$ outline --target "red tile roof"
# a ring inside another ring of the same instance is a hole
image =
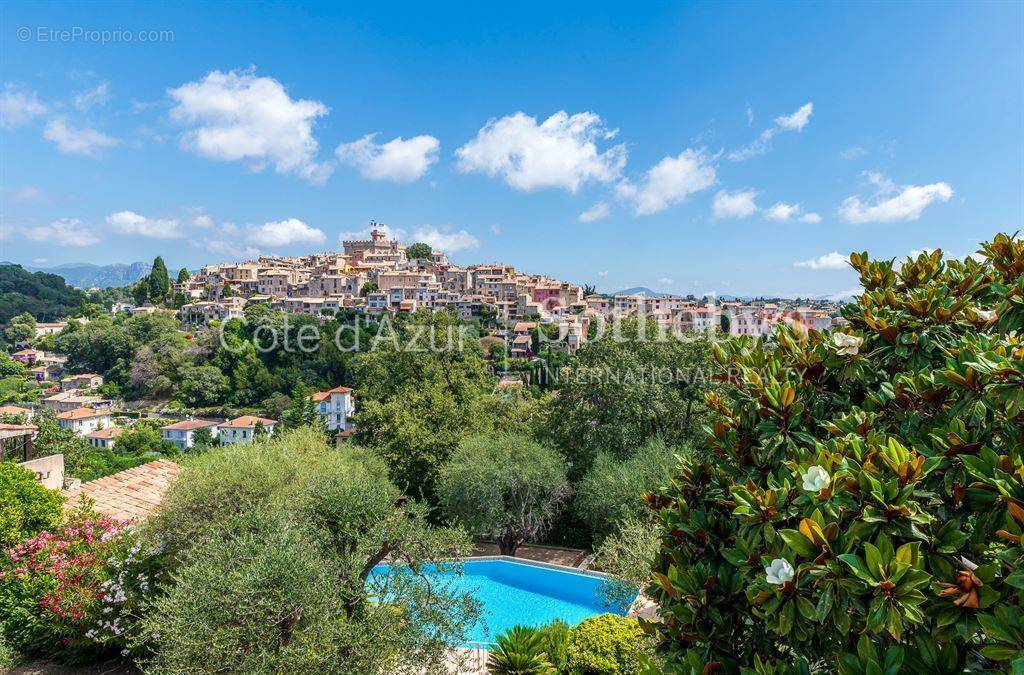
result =
[[[192,430],[205,427],[218,426],[218,422],[200,419],[194,419],[190,420],[185,420],[161,427],[164,430]]]
[[[117,427],[109,427],[107,428],[99,429],[90,433],[85,435],[85,438],[108,439],[115,438],[123,433],[124,429]]]
[[[56,416],[58,420],[71,420],[88,419],[96,417],[109,417],[110,413],[110,409],[96,409],[81,407],[65,412],[61,413]]]
[[[276,420],[250,415],[244,415],[220,424],[220,428],[254,428],[259,422],[266,426],[276,424]]]
[[[69,506],[76,504],[80,496],[84,495],[93,500],[95,509],[102,513],[123,519],[145,518],[158,507],[169,484],[178,474],[181,468],[178,464],[167,460],[157,460],[105,477],[84,483],[78,487],[62,491]]]

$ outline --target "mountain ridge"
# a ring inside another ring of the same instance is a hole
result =
[[[148,274],[152,264],[140,261],[129,263],[119,263],[107,265],[99,265],[91,263],[69,263],[48,267],[43,267],[3,261],[0,265],[18,265],[30,272],[42,272],[61,276],[67,284],[79,288],[100,287],[98,288],[129,286]]]

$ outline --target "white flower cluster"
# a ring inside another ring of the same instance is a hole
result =
[[[136,571],[143,551],[142,541],[136,540],[123,556],[113,556],[106,561],[109,567],[116,572],[116,577],[102,582],[100,586],[103,594],[101,616],[97,626],[86,633],[86,637],[97,642],[104,643],[124,636],[126,629],[122,622],[123,614],[126,610],[125,606],[135,595],[147,593],[151,587],[152,579],[145,571]]]

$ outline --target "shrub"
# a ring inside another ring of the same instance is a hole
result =
[[[39,484],[32,472],[11,462],[0,462],[0,548],[12,545],[45,529],[53,528],[60,520],[63,500],[59,493],[48,489]]]
[[[545,640],[540,631],[531,627],[517,625],[497,638],[497,643],[490,651],[487,664],[488,672],[494,675],[552,675],[555,671],[545,650]]]
[[[759,672],[826,669],[849,673],[889,671],[944,672],[1024,667],[1024,638],[1019,619],[1024,592],[1024,551],[1019,543],[1024,520],[1024,416],[1024,241],[1000,234],[974,258],[943,261],[940,250],[897,265],[851,255],[865,293],[841,311],[848,324],[827,334],[779,326],[770,345],[741,337],[716,346],[715,356],[729,387],[707,399],[717,416],[708,430],[707,457],[685,458],[671,487],[646,496],[662,530],[650,593],[659,601],[664,622],[653,626],[671,668],[688,671],[716,664],[729,671],[756,667]]]
[[[568,667],[569,658],[568,649],[570,629],[566,623],[560,620],[556,620],[551,623],[539,629],[544,642],[544,648],[549,660],[557,672],[565,672]]]
[[[659,439],[651,439],[637,450],[635,454],[621,461],[606,453],[599,454],[595,460],[592,468],[576,486],[575,506],[581,518],[590,526],[595,542],[599,544],[615,532],[623,521],[647,517],[647,509],[640,495],[667,484],[673,475],[677,462],[676,455],[683,450],[668,446]]]
[[[62,527],[54,531],[43,531],[0,554],[0,626],[11,648],[28,655],[47,657],[70,663],[82,662],[106,651],[125,647],[131,634],[138,608],[159,582],[159,572],[151,557],[152,549],[142,543],[133,528],[106,516],[98,516],[85,509],[72,513]]]
[[[639,674],[645,665],[648,648],[647,639],[636,620],[613,614],[602,614],[587,619],[571,629],[568,648],[570,670],[586,675],[611,674]]]

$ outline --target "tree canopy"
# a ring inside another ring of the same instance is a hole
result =
[[[557,451],[546,447],[529,438],[515,435],[477,436],[464,440],[441,470],[438,485],[440,500],[446,515],[463,524],[475,534],[492,538],[498,542],[502,554],[513,555],[524,541],[534,540],[548,528],[571,493],[563,459]]]

